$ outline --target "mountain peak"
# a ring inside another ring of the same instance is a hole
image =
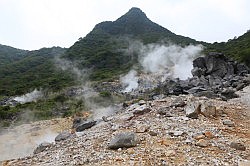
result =
[[[136,7],[132,7],[127,13],[128,14],[133,14],[142,15],[146,16],[146,15],[141,9]]]
[[[152,22],[141,9],[134,7],[130,9],[130,10],[115,21],[114,22],[108,21],[110,22],[103,22],[97,25],[94,30],[100,30],[113,35],[132,35],[136,36],[141,34],[145,34],[153,32],[162,32],[167,30],[164,28]]]
[[[118,19],[117,20],[117,21],[122,20],[135,20],[140,21],[138,20],[143,21],[149,21],[149,20],[146,15],[140,8],[134,7],[130,9],[126,14],[122,16]]]

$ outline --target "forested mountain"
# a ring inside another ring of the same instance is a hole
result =
[[[14,48],[8,47],[4,47],[4,49],[0,48],[0,52],[5,52],[3,51],[8,49],[7,54],[4,54],[3,58],[5,61],[0,67],[0,94],[5,96],[9,96],[14,95],[23,94],[33,90],[36,88],[49,88],[52,90],[58,90],[63,87],[72,83],[73,79],[66,73],[60,70],[58,70],[54,64],[54,57],[59,56],[64,53],[66,49],[58,47],[47,48],[43,48],[39,50],[32,51],[28,51],[18,50]]]

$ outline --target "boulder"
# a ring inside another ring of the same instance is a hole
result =
[[[146,101],[145,100],[141,100],[137,103],[140,105],[142,105],[146,104]]]
[[[167,80],[165,84],[167,85],[165,86],[164,87],[165,93],[167,94],[174,95],[178,95],[183,94],[183,89],[180,83],[181,83],[180,80],[176,79],[177,80],[173,80],[169,79],[170,80]]]
[[[229,127],[234,127],[235,126],[233,122],[231,120],[227,119],[225,120],[223,120],[222,124],[223,122],[223,124],[228,126]]]
[[[221,95],[225,97],[227,99],[237,98],[239,96],[235,93],[236,91],[235,90],[230,88],[231,89],[227,88],[229,89],[224,89],[221,93]]]
[[[35,154],[39,153],[43,151],[48,147],[52,145],[50,144],[52,143],[44,142],[42,143],[35,149],[33,153]]]
[[[233,148],[237,150],[240,150],[245,151],[246,149],[246,148],[243,144],[235,142],[233,142],[229,145],[232,149]]]
[[[206,65],[205,58],[203,57],[200,57],[196,58],[193,62],[193,67],[196,68],[196,67],[202,69],[206,69]]]
[[[204,75],[204,70],[203,70],[200,68],[196,67],[192,69],[191,72],[193,76],[202,77],[200,76]]]
[[[215,106],[210,103],[204,102],[201,104],[201,114],[202,114],[206,117],[216,117],[217,115],[217,111]]]
[[[157,113],[161,115],[165,115],[170,112],[171,108],[169,107],[162,107],[158,109],[157,112]]]
[[[250,71],[248,67],[246,65],[242,64],[237,64],[237,75],[242,75],[249,74],[249,70]]]
[[[194,119],[197,119],[198,117],[199,112],[200,114],[201,108],[201,104],[198,102],[191,102],[187,103],[187,104],[184,109],[185,112],[187,117]]]
[[[73,124],[72,128],[76,128],[85,121],[85,119],[80,117],[75,117],[73,120]]]
[[[187,104],[186,103],[183,99],[178,97],[179,98],[176,98],[173,102],[172,104],[171,102],[171,107],[183,107]]]
[[[205,57],[206,66],[207,70],[206,71],[206,75],[210,75],[215,77],[219,77],[223,78],[227,73],[227,65],[228,67],[226,60],[227,62],[227,58],[223,55],[225,54],[213,52],[211,53],[209,53],[208,56]]]
[[[196,146],[202,147],[206,147],[209,146],[209,141],[202,139],[200,139],[196,144]]]
[[[151,111],[151,108],[147,107],[149,106],[143,105],[134,109],[133,114],[138,115],[142,115]]]
[[[56,136],[55,141],[58,141],[56,142],[61,141],[62,141],[67,139],[71,137],[72,135],[72,134],[66,131],[63,132]]]
[[[183,136],[185,133],[186,132],[180,131],[169,131],[168,134],[175,137]]]
[[[110,142],[108,146],[108,148],[112,149],[125,148],[133,147],[137,145],[137,141],[136,134],[133,132],[123,132],[125,133],[120,133],[114,136],[114,137]]]
[[[92,126],[96,125],[97,121],[88,121],[90,122],[86,122],[81,124],[77,126],[76,131],[76,132],[80,132],[87,129],[92,127]]]

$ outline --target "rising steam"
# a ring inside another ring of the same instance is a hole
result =
[[[125,92],[129,92],[138,87],[138,81],[137,72],[135,70],[131,70],[129,73],[120,79],[123,84],[123,86],[126,88],[122,91]]]
[[[148,82],[149,84],[153,84],[159,82],[164,82],[168,78],[178,78],[184,80],[192,76],[191,72],[192,68],[192,63],[194,59],[202,55],[201,52],[203,49],[203,45],[191,45],[183,47],[177,45],[169,44],[168,45],[164,44],[152,44],[144,45],[138,41],[134,42],[131,42],[130,46],[126,52],[127,53],[132,53],[136,52],[138,55],[138,61],[142,67],[142,71],[143,75],[138,76],[136,71],[132,70],[126,75],[120,79],[122,83],[125,88],[124,92],[129,92],[133,89],[137,89],[139,85],[138,82],[138,78],[144,82]],[[150,76],[151,79],[148,79],[148,76],[145,76],[145,74]],[[147,78],[146,80],[143,78]]]
[[[102,105],[102,103],[94,100],[99,97],[100,97],[98,92],[95,91],[92,87],[91,83],[88,79],[88,77],[91,71],[86,69],[79,69],[76,64],[71,62],[64,59],[57,58],[56,60],[55,58],[55,63],[57,67],[64,71],[69,71],[75,75],[76,75],[76,79],[80,84],[81,85],[77,88],[80,92],[77,97],[79,100],[79,98],[83,100],[85,105],[86,109],[92,112],[92,117],[94,120],[101,119],[103,115],[104,116],[108,116],[114,113],[117,109],[116,107],[111,104],[107,106],[108,105]],[[104,103],[108,103],[111,101],[108,101]]]
[[[151,44],[142,47],[141,52],[139,59],[139,61],[143,67],[143,71],[154,74],[162,74],[168,73],[171,77],[175,78],[179,78],[183,80],[187,79],[187,78],[192,76],[191,72],[192,68],[192,62],[195,58],[199,56],[202,50],[202,46],[200,45],[196,46],[190,45],[185,47],[181,47],[176,45],[161,45]]]
[[[21,96],[15,97],[14,100],[22,104],[29,102],[36,101],[42,97],[43,97],[43,95],[42,91],[38,91],[36,88],[35,90],[29,93],[25,94]]]

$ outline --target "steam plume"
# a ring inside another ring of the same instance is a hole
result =
[[[192,62],[196,57],[200,56],[200,54],[202,50],[202,46],[201,45],[193,46],[195,45],[190,45],[185,47],[181,47],[176,45],[167,45],[151,44],[142,47],[140,52],[139,61],[143,67],[143,70],[146,72],[156,74],[164,74],[168,73],[170,77],[177,78],[179,78],[183,80],[188,78],[192,76],[191,74],[192,66]]]
[[[191,72],[192,68],[192,62],[196,57],[202,56],[201,52],[204,46],[200,45],[191,45],[183,47],[177,45],[169,44],[152,44],[144,45],[138,41],[130,42],[130,47],[124,52],[128,54],[132,54],[137,53],[138,57],[139,64],[141,65],[142,69],[141,73],[145,73],[138,75],[135,70],[131,70],[127,75],[123,76],[120,80],[125,87],[124,92],[129,92],[133,89],[137,89],[139,85],[137,80],[141,80],[140,82],[144,84],[144,88],[148,88],[153,87],[159,82],[164,82],[168,78],[178,78],[184,80],[192,76]]]
[[[14,100],[22,104],[29,102],[36,101],[43,96],[43,93],[42,92],[37,90],[36,88],[35,90],[31,92],[21,96],[17,97],[14,98]]]
[[[138,87],[138,81],[137,72],[135,70],[131,70],[130,72],[120,79],[123,84],[123,85],[125,88],[126,89],[122,92],[129,92]]]

